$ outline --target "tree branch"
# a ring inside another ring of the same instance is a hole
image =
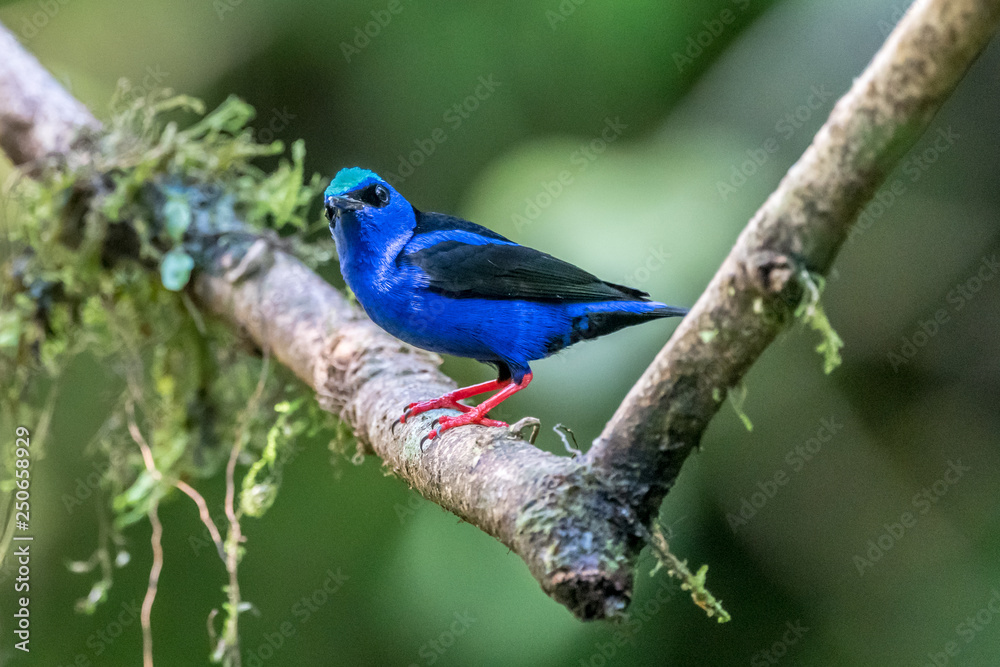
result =
[[[735,386],[790,319],[813,275],[826,275],[854,220],[901,157],[915,142],[995,32],[1000,16],[998,0],[919,0],[914,3],[867,68],[837,105],[810,145],[751,220],[698,302],[626,397],[585,458],[604,477],[632,479],[630,505],[655,512],[729,390]]]
[[[202,305],[241,328],[316,391],[321,404],[353,428],[361,445],[379,455],[388,467],[420,493],[500,540],[523,558],[544,590],[582,619],[602,618],[622,611],[630,600],[634,564],[663,498],[729,387],[733,387],[788,321],[810,275],[826,272],[857,213],[943,102],[997,27],[1000,0],[918,0],[851,91],[840,101],[810,147],[753,219],[693,310],[622,404],[588,455],[582,460],[553,456],[500,429],[472,426],[443,433],[422,453],[419,444],[437,413],[427,413],[396,427],[403,405],[442,394],[455,384],[439,372],[437,356],[411,348],[381,331],[332,287],[291,256],[262,240],[229,246],[199,268],[193,289]],[[66,149],[77,130],[96,127],[96,122],[0,27],[0,144],[17,165]]]
[[[640,546],[638,535],[622,538],[636,523],[627,510],[608,498],[600,479],[579,462],[545,453],[500,429],[481,427],[446,432],[422,453],[420,443],[437,413],[421,415],[399,426],[398,419],[406,404],[440,395],[455,388],[454,383],[438,371],[439,357],[404,344],[382,331],[331,286],[293,258],[260,242],[242,258],[225,254],[218,259],[216,272],[202,271],[194,287],[199,300],[216,313],[245,328],[249,336],[316,390],[320,404],[352,426],[359,441],[383,459],[385,465],[423,495],[500,540],[523,558],[544,589],[583,618],[605,617],[626,607],[632,574],[619,567],[629,550]]]
[[[16,165],[32,162],[50,154],[67,154],[72,140],[84,129],[96,130],[101,125],[84,107],[44,70],[35,58],[20,46],[13,34],[0,25],[0,139],[0,147]]]

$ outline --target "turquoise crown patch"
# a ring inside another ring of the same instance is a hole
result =
[[[373,172],[369,170],[357,167],[341,169],[337,174],[325,191],[324,196],[341,196],[356,189],[368,180],[381,180],[379,176]]]

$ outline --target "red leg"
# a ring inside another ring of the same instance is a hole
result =
[[[410,404],[406,409],[400,419],[400,423],[405,423],[407,419],[414,416],[430,410],[447,408],[465,412],[472,411],[472,407],[457,403],[460,400],[501,388],[511,383],[510,379],[503,381],[494,380],[467,387],[458,389],[439,398]]]
[[[532,374],[528,373],[522,379],[520,383],[515,383],[511,380],[507,380],[501,391],[484,401],[479,405],[456,417],[444,416],[438,419],[438,428],[430,432],[426,438],[432,439],[441,433],[454,427],[470,424],[477,424],[487,426],[507,426],[506,422],[488,419],[487,413],[512,395],[528,386],[532,378]]]

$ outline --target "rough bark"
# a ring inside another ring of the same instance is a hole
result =
[[[336,290],[295,259],[260,242],[244,255],[221,255],[215,267],[201,272],[194,288],[200,302],[238,326],[314,389],[322,406],[351,425],[360,443],[383,459],[385,465],[423,495],[500,540],[524,559],[545,590],[582,618],[600,618],[625,608],[631,589],[631,572],[618,566],[639,546],[639,536],[629,534],[637,524],[628,510],[608,496],[600,478],[577,461],[548,454],[501,429],[478,427],[449,431],[421,449],[421,443],[438,411],[422,414],[400,426],[399,417],[408,403],[435,397],[455,388],[454,382],[438,371],[439,357],[411,347],[384,333]]]
[[[588,453],[586,461],[609,477],[633,480],[631,505],[655,512],[725,396],[787,324],[802,295],[804,274],[826,275],[853,222],[902,155],[915,142],[994,33],[1000,20],[1000,3],[995,0],[918,0],[909,10],[868,67],[836,105],[810,145],[751,220],[698,302],[626,397]]]
[[[84,106],[80,103],[46,72],[32,55],[21,48],[13,34],[0,26],[0,147],[15,164],[24,164],[38,160],[49,154],[65,154],[81,129],[97,129],[100,125]],[[39,71],[46,76],[38,76]]]
[[[438,358],[406,346],[378,329],[342,295],[292,257],[262,241],[222,254],[196,276],[194,290],[202,304],[249,334],[314,389],[322,405],[354,428],[360,442],[419,493],[499,539],[524,559],[545,590],[582,619],[602,618],[623,610],[631,596],[634,563],[662,500],[729,388],[734,386],[787,322],[802,296],[804,275],[826,273],[854,218],[898,159],[915,140],[992,35],[1000,18],[1000,0],[918,0],[797,162],[752,220],[696,305],[619,408],[586,458],[569,459],[545,453],[503,430],[472,426],[446,432],[422,451],[419,444],[437,413],[428,413],[394,428],[405,404],[439,395],[455,385],[437,370]],[[0,145],[17,165],[67,150],[76,131],[98,125],[0,26]]]

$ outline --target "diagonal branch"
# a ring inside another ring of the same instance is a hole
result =
[[[600,479],[577,461],[545,453],[503,430],[480,427],[446,432],[422,453],[419,441],[429,432],[435,414],[425,414],[398,426],[401,409],[409,403],[440,395],[456,386],[439,372],[437,356],[409,347],[379,329],[337,291],[295,259],[260,242],[242,258],[223,254],[217,262],[219,270],[242,263],[234,270],[201,273],[194,288],[201,303],[245,329],[249,336],[316,390],[321,405],[352,426],[360,442],[383,459],[385,465],[424,496],[494,536],[524,558],[545,589],[583,618],[603,617],[625,608],[632,576],[617,565],[640,544],[637,534],[623,540],[623,531],[633,530],[634,518],[607,495]]]
[[[655,512],[725,396],[787,324],[814,276],[826,274],[852,223],[903,154],[912,146],[995,32],[1000,21],[1000,3],[996,0],[917,0],[866,69],[837,105],[806,151],[751,220],[698,302],[626,397],[589,452],[586,460],[606,475],[626,477],[636,481],[630,503]]]
[[[21,48],[13,34],[0,25],[0,91],[0,147],[14,163],[19,165],[32,162],[50,154],[64,154],[68,152],[71,142],[81,129],[97,129],[100,125],[90,112],[41,67],[34,57]]]
[[[812,275],[827,271],[854,218],[898,159],[915,140],[992,35],[1000,18],[1000,0],[918,0],[851,91],[839,103],[811,146],[748,225],[698,303],[620,407],[588,455],[581,460],[553,456],[502,430],[471,426],[444,433],[423,453],[418,445],[436,414],[424,414],[393,430],[403,405],[442,394],[455,385],[439,372],[437,356],[411,348],[381,331],[332,287],[291,256],[263,241],[231,245],[200,268],[193,289],[202,306],[241,328],[316,391],[321,404],[352,427],[361,443],[415,490],[500,540],[523,558],[544,590],[582,619],[602,618],[620,612],[630,600],[634,565],[662,499],[721,401],[788,321]],[[0,27],[0,144],[17,164],[65,150],[74,131],[97,124],[90,115],[64,102],[67,96],[36,61]],[[11,99],[40,89],[62,100],[24,122],[23,103]]]

